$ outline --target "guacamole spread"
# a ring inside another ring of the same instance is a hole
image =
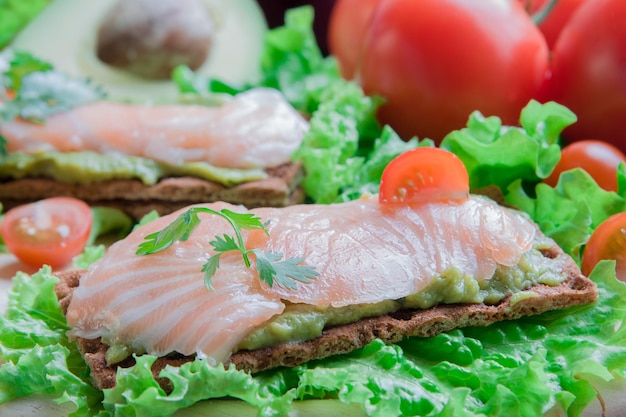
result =
[[[554,259],[550,265],[540,251],[551,246],[548,240],[536,243],[534,248],[524,254],[518,264],[511,267],[499,266],[491,279],[479,280],[469,276],[464,276],[457,268],[451,268],[432,278],[432,282],[423,290],[399,300],[388,300],[373,304],[356,305],[336,308],[329,306],[313,306],[301,304],[289,304],[281,315],[276,316],[262,327],[249,334],[238,347],[238,350],[252,350],[274,344],[311,339],[320,336],[324,327],[351,323],[363,318],[377,316],[408,308],[415,309],[426,309],[439,304],[466,303],[477,303],[494,304],[513,293],[512,303],[535,295],[531,292],[526,290],[536,284],[543,284],[553,286],[559,285],[565,278],[559,271],[554,269]]]
[[[121,179],[137,179],[148,185],[154,185],[160,178],[169,177],[191,176],[228,186],[232,186],[237,184],[266,178],[267,174],[261,169],[240,169],[220,168],[204,162],[190,162],[180,165],[170,165],[145,158],[125,155],[105,155],[89,151],[63,153],[57,152],[42,152],[31,154],[17,152],[6,155],[0,164],[0,179],[19,179],[29,177],[40,177],[51,178],[61,182],[77,184],[89,184],[108,180]]]

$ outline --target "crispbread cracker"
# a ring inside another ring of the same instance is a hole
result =
[[[152,210],[156,210],[161,216],[192,204],[224,201],[235,204],[242,204],[248,208],[263,207],[282,207],[303,202],[304,194],[298,185],[303,174],[301,164],[291,163],[274,168],[267,169],[268,178],[227,187],[220,184],[193,177],[168,177],[151,186],[144,185],[141,181],[124,179],[103,181],[91,184],[76,184],[64,183],[47,178],[26,178],[0,182],[0,200],[6,210],[18,205],[56,196],[71,196],[85,201],[94,206],[105,206],[119,209],[138,220]]]
[[[294,366],[313,360],[351,352],[378,338],[387,343],[395,343],[408,336],[430,337],[452,329],[473,326],[486,326],[498,321],[515,319],[548,311],[594,302],[598,296],[595,284],[581,273],[575,262],[558,247],[555,246],[542,252],[545,257],[565,266],[564,270],[565,280],[558,286],[537,285],[525,290],[529,297],[518,297],[515,303],[510,295],[496,305],[476,304],[461,304],[441,305],[424,310],[414,309],[401,310],[387,315],[362,319],[354,323],[327,328],[319,338],[301,342],[293,342],[251,351],[240,351],[233,354],[229,364],[252,373],[281,366]],[[116,383],[115,377],[118,366],[127,367],[134,365],[134,359],[130,357],[114,366],[108,366],[105,357],[108,347],[99,340],[88,340],[78,338],[77,344],[92,371],[91,375],[95,386],[100,389],[112,388]],[[56,289],[64,313],[70,301],[73,289],[78,286],[82,271],[68,271],[57,274],[61,280]],[[178,366],[195,358],[174,354],[156,359],[152,372],[166,391],[171,389],[169,380],[157,378],[159,373],[166,365]]]

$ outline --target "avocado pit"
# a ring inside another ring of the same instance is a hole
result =
[[[215,32],[215,23],[201,1],[197,0],[163,0],[156,2],[149,0],[118,0],[104,17],[97,31],[96,46],[96,54],[100,60],[109,65],[127,71],[140,77],[151,79],[169,79],[174,68],[180,65],[186,65],[196,71],[208,58]]]

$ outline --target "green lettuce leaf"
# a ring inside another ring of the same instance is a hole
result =
[[[579,263],[582,253],[582,249],[593,231],[599,224],[610,216],[619,212],[626,211],[626,197],[614,192],[603,190],[584,170],[576,169],[562,173],[556,186],[553,188],[543,183],[538,183],[534,190],[534,197],[527,194],[520,179],[511,183],[506,194],[506,202],[528,213],[546,235],[553,238],[561,247]]]
[[[309,128],[299,149],[293,154],[293,159],[302,161],[306,174],[302,182],[304,190],[313,201],[320,203],[330,203],[336,201],[346,185],[354,184],[359,173],[364,167],[366,156],[362,156],[362,141],[371,131],[374,112],[377,106],[376,100],[366,96],[356,84],[338,81],[327,88],[320,97],[320,105],[310,119]]]
[[[59,280],[52,275],[50,268],[46,266],[31,276],[20,272],[13,279],[13,286],[9,296],[9,304],[4,316],[0,317],[0,357],[5,361],[0,368],[0,404],[31,394],[45,394],[55,398],[58,403],[70,402],[77,407],[73,416],[96,415],[101,407],[102,393],[91,386],[89,382],[89,370],[80,355],[75,344],[69,341],[66,335],[68,328],[54,291],[54,286]]]
[[[135,225],[135,221],[119,209],[108,207],[91,207],[93,222],[87,245],[81,253],[72,259],[72,267],[79,269],[86,269],[94,262],[104,256],[106,249],[106,245],[112,242],[123,238],[128,235]]]
[[[88,243],[89,244],[94,244],[99,239],[101,239],[111,234],[114,241],[122,238],[129,234],[134,225],[134,220],[120,210],[115,208],[99,206],[91,207],[93,222]]]
[[[153,416],[158,409],[158,415],[168,416],[201,400],[217,398],[237,398],[259,409],[259,414],[266,416],[282,416],[292,409],[291,405],[295,393],[283,393],[285,386],[282,374],[254,377],[247,373],[233,368],[225,369],[223,365],[212,367],[202,360],[189,362],[177,368],[167,366],[160,375],[171,380],[174,388],[170,395],[166,394],[153,378],[150,368],[156,357],[145,355],[137,358],[136,366],[118,371],[116,388],[104,391],[104,407],[115,416]]]
[[[494,185],[505,191],[509,184],[517,180],[534,183],[550,175],[560,158],[559,136],[562,130],[576,121],[576,116],[568,109],[554,102],[541,104],[533,100],[522,110],[520,118],[521,127],[503,126],[498,116],[485,117],[479,112],[474,112],[470,117],[466,128],[451,132],[443,140],[440,146],[456,154],[464,162],[470,177],[470,188],[475,189]]]
[[[294,107],[310,115],[318,106],[314,98],[317,92],[324,89],[332,82],[341,78],[336,60],[332,57],[324,57],[321,52],[317,43],[313,29],[314,11],[313,7],[309,5],[287,10],[283,26],[267,31],[261,61],[261,67],[263,78],[261,85],[275,88],[282,92]]]

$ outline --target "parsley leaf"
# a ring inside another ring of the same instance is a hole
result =
[[[203,266],[201,270],[204,274],[204,283],[206,288],[210,290],[213,288],[212,283],[212,278],[215,274],[219,268],[220,263],[220,259],[221,253],[217,253],[219,254],[212,255]]]
[[[155,253],[165,250],[178,241],[186,241],[200,222],[199,213],[206,213],[219,216],[229,222],[235,233],[234,237],[229,235],[217,236],[209,243],[216,253],[211,256],[203,266],[201,270],[204,274],[204,282],[207,289],[212,290],[212,279],[219,268],[221,255],[231,251],[239,251],[247,268],[251,267],[249,255],[254,254],[256,258],[256,268],[259,274],[261,281],[272,287],[275,283],[279,286],[291,289],[296,289],[296,282],[308,283],[319,275],[314,268],[307,265],[302,265],[304,258],[291,258],[281,261],[282,253],[266,252],[259,249],[247,249],[242,234],[242,230],[248,230],[259,229],[268,234],[266,227],[258,216],[251,213],[237,213],[227,209],[223,209],[219,211],[204,207],[193,207],[182,213],[171,223],[161,230],[147,235],[136,251],[136,255],[146,255]]]
[[[162,251],[168,248],[177,241],[184,241],[188,239],[190,234],[200,221],[196,212],[189,210],[180,215],[170,224],[160,231],[146,236],[145,241],[140,244],[136,253],[140,255],[150,254]]]
[[[291,289],[296,289],[296,281],[307,283],[311,282],[311,279],[316,277],[318,274],[312,267],[305,265],[299,265],[305,260],[302,258],[290,258],[283,261],[278,260],[283,256],[280,253],[266,252],[256,249],[250,251],[255,254],[257,269],[259,272],[261,281],[272,287],[274,282],[279,286]]]
[[[251,213],[237,213],[227,209],[222,209],[222,212],[228,216],[239,228],[251,230],[252,229],[265,229],[263,224],[261,222],[260,218],[255,215]]]
[[[239,249],[233,237],[224,234],[223,238],[219,237],[220,236],[215,236],[215,240],[210,242],[211,246],[218,252],[227,252],[233,250],[237,250]]]

